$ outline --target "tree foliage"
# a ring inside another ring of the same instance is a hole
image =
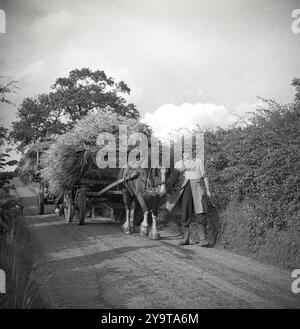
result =
[[[254,112],[251,122],[246,126],[234,127],[228,130],[220,130],[206,133],[205,140],[205,146],[206,164],[209,171],[216,200],[219,207],[223,210],[233,203],[250,206],[254,214],[249,220],[249,229],[252,245],[264,243],[267,232],[274,229],[278,231],[285,230],[289,227],[294,227],[300,216],[300,137],[299,133],[300,117],[299,84],[296,88],[296,95],[294,101],[290,104],[281,105],[273,100],[264,100],[265,105]]]
[[[0,81],[0,103],[6,103],[12,105],[11,101],[7,98],[9,94],[14,93],[17,87],[17,81],[13,80],[7,83],[4,83]],[[0,78],[2,78],[1,75]]]
[[[9,153],[10,149],[3,150],[4,145],[8,135],[8,130],[0,125],[0,190],[5,189],[7,192],[9,181],[12,177],[11,178],[11,173],[7,173],[4,171],[8,168],[17,164],[17,161],[10,159]],[[0,81],[0,104],[3,103],[12,104],[8,98],[9,94],[13,93],[16,88],[16,81],[10,81],[9,83],[5,84]]]
[[[126,117],[135,119],[139,118],[139,113],[134,104],[128,104],[124,96],[130,94],[130,89],[123,81],[117,82],[112,78],[106,76],[105,72],[100,70],[92,71],[86,67],[80,70],[76,69],[70,72],[68,77],[58,78],[53,85],[50,93],[40,95],[34,98],[25,98],[18,110],[18,120],[13,123],[13,129],[10,135],[12,141],[19,144],[18,149],[22,150],[28,145],[35,142],[41,138],[49,137],[54,134],[62,134],[70,130],[77,121],[92,111],[101,109],[106,111],[110,111]]]
[[[298,78],[294,78],[292,82],[292,84],[295,88],[296,89],[296,93],[295,98],[299,100],[300,100],[300,79]]]

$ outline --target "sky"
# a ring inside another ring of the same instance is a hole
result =
[[[15,118],[16,109],[24,97],[33,97],[49,90],[57,77],[67,76],[72,69],[86,67],[103,70],[117,80],[124,80],[132,90],[128,101],[135,103],[144,120],[153,126],[158,134],[164,134],[166,126],[176,128],[181,120],[186,126],[198,122],[206,126],[227,126],[233,119],[232,115],[243,114],[257,104],[257,96],[272,98],[284,103],[292,100],[294,91],[290,84],[293,77],[300,77],[300,34],[293,33],[291,27],[293,22],[292,11],[300,6],[300,0],[110,0],[0,0],[0,8],[6,12],[6,34],[0,34],[0,74],[20,81],[18,93],[12,97],[16,108],[2,106],[0,116],[2,124],[8,127]]]

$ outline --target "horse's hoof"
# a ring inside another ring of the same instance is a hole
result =
[[[140,231],[140,235],[144,237],[148,236],[149,233],[147,227],[141,227]]]
[[[123,232],[126,234],[131,234],[131,231],[129,227],[127,226],[123,227],[122,228]]]
[[[152,240],[159,240],[160,238],[160,234],[157,232],[152,232],[152,230],[149,234],[149,238]]]

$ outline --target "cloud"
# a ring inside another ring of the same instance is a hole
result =
[[[21,71],[17,77],[20,80],[27,80],[31,81],[37,79],[41,75],[44,68],[44,62],[40,60],[39,61],[28,64],[23,71]]]
[[[160,107],[152,113],[146,113],[142,121],[150,126],[157,137],[163,138],[167,138],[172,131],[179,129],[193,129],[198,126],[203,129],[207,129],[209,128],[214,129],[218,127],[225,128],[236,121],[237,116],[229,111],[222,105],[217,105],[209,103],[199,103],[193,104],[185,103],[180,105],[166,104]]]
[[[55,12],[51,12],[46,15],[35,20],[31,26],[31,30],[33,34],[39,33],[37,35],[41,35],[45,38],[50,36],[48,35],[53,35],[58,38],[62,37],[61,36],[60,33],[67,29],[71,28],[73,22],[73,17],[69,12],[63,11],[57,11]]]
[[[257,108],[262,106],[264,105],[263,101],[259,100],[253,103],[244,102],[240,104],[235,108],[234,113],[240,116],[248,116],[251,112],[255,112]]]

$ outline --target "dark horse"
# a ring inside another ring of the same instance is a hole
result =
[[[122,192],[126,213],[126,219],[123,228],[125,234],[129,234],[133,232],[134,224],[133,226],[135,208],[138,202],[142,209],[143,215],[143,220],[140,227],[140,233],[143,237],[149,235],[149,238],[154,239],[159,239],[160,237],[157,227],[157,217],[160,198],[164,196],[166,192],[166,177],[167,169],[163,168],[128,168],[120,170],[119,178],[125,178],[125,181],[122,186]],[[126,177],[131,176],[134,171],[137,174],[132,178],[126,180]],[[151,216],[152,218],[152,223],[151,230],[149,230],[149,221]]]

